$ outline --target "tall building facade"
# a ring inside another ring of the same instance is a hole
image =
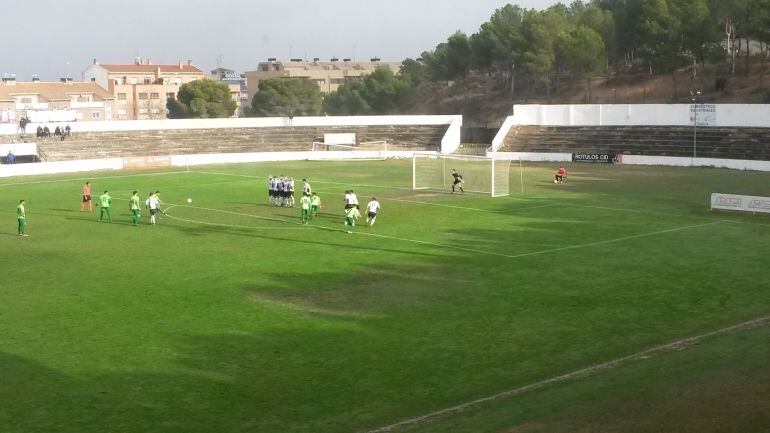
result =
[[[115,111],[113,118],[117,120],[139,120],[166,119],[166,102],[169,97],[176,98],[180,85],[200,79],[208,78],[206,74],[193,65],[191,61],[181,62],[175,65],[153,65],[149,59],[138,59],[132,64],[100,64],[96,60],[83,72],[83,81],[95,83],[105,88],[115,96]]]

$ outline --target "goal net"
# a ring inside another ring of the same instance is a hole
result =
[[[454,179],[452,175],[452,169],[456,170],[462,177],[463,182],[462,187],[467,192],[489,194],[494,197],[509,195],[509,173],[510,161],[479,156],[426,154],[415,153],[413,157],[413,189],[451,189]]]
[[[353,145],[347,144],[337,144],[314,141],[312,144],[312,152],[325,151],[364,151],[387,152],[388,148],[387,141],[381,141],[365,142]]]

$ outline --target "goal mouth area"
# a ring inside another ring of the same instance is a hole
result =
[[[428,189],[467,193],[497,197],[509,195],[509,181],[510,160],[492,158],[485,156],[414,152],[412,160],[412,190],[424,190]]]

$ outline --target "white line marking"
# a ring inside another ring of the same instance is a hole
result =
[[[770,314],[756,319],[706,333],[682,339],[609,361],[593,365],[545,380],[520,387],[507,390],[485,397],[477,399],[436,411],[423,415],[406,419],[396,423],[367,431],[367,433],[380,433],[391,432],[400,428],[426,422],[439,417],[462,411],[480,404],[522,394],[531,391],[539,389],[551,384],[564,382],[573,379],[590,375],[598,371],[616,368],[630,361],[641,360],[657,355],[663,352],[685,348],[696,344],[705,339],[723,334],[766,326],[770,323]]]
[[[307,228],[301,227],[288,227],[284,228],[280,227],[266,227],[248,226],[227,224],[206,222],[188,219],[183,218],[174,216],[167,213],[165,215],[171,219],[199,225],[204,225],[221,227],[232,228],[237,228],[259,230],[304,230]]]
[[[651,236],[680,231],[697,228],[713,225],[721,223],[721,221],[712,221],[712,222],[675,228],[652,232],[628,236],[607,240],[575,245],[552,249],[507,256],[511,258],[515,258],[531,256],[551,253],[561,251],[586,247],[619,242],[627,240]]]
[[[28,182],[10,183],[0,183],[0,186],[9,186],[28,185],[39,184],[54,183],[72,181],[92,181],[103,179],[112,179],[133,177],[152,176],[168,175],[186,173],[192,173],[194,172],[180,171],[175,171],[171,172],[146,173],[126,175],[104,176],[100,176],[81,178],[76,178],[52,180],[32,181]]]

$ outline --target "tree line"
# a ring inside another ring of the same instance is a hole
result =
[[[486,76],[488,91],[504,92],[513,99],[522,91],[547,95],[564,80],[584,80],[586,88],[586,101],[591,102],[590,79],[601,74],[645,72],[654,75],[671,74],[676,97],[676,72],[689,67],[694,78],[708,64],[720,67],[724,75],[735,75],[741,62],[746,62],[742,68],[748,75],[750,68],[750,44],[758,45],[762,59],[766,58],[770,41],[770,0],[594,0],[589,2],[574,1],[568,5],[560,3],[543,10],[528,9],[509,4],[497,9],[476,33],[469,35],[458,31],[431,50],[423,52],[420,58],[404,60],[398,73],[382,68],[358,80],[349,81],[324,97],[313,81],[298,79],[275,79],[261,81],[249,114],[259,116],[396,114],[410,111],[417,101],[417,88],[424,82],[454,82],[464,86],[470,74]],[[760,71],[760,87],[763,78],[764,66]],[[191,105],[190,112],[199,108]]]

